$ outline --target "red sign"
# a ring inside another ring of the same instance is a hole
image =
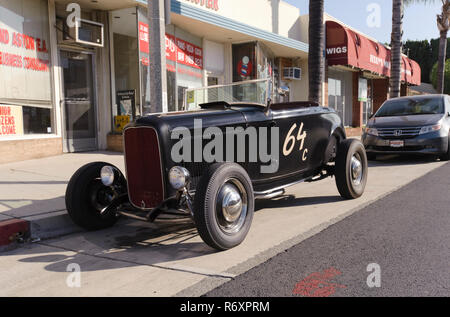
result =
[[[149,54],[149,28],[148,24],[142,23],[144,22],[139,22],[139,46],[140,52],[147,54]]]
[[[166,55],[166,59],[171,61],[175,61],[181,64],[199,69],[203,69],[203,49],[181,39],[179,39],[170,34],[166,34],[165,37]],[[148,25],[142,22],[139,22],[139,48],[141,53],[149,54],[149,29]]]
[[[174,36],[167,34],[165,35],[166,47],[166,59],[173,61],[176,61],[177,57],[177,51],[176,40]]]

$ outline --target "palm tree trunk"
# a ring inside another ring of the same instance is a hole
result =
[[[444,94],[444,83],[445,63],[446,59],[447,41],[447,31],[441,31],[440,34],[439,56],[438,62],[437,75],[437,89],[440,94]]]
[[[403,0],[393,0],[393,9],[392,26],[391,49],[391,66],[390,89],[390,98],[400,97],[401,81],[402,49],[402,33],[403,5]]]
[[[321,91],[324,74],[325,61],[324,54],[325,38],[324,15],[324,0],[309,0],[309,57],[308,61],[309,67],[309,101],[320,103],[322,94]]]

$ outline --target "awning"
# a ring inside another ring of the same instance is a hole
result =
[[[391,67],[391,53],[390,49],[380,43],[374,41],[334,21],[326,21],[327,44],[326,53],[329,66],[341,65],[354,67],[364,71],[369,71],[384,77],[390,77]],[[402,81],[414,85],[421,85],[421,69],[418,63],[411,59],[403,55],[402,58]]]

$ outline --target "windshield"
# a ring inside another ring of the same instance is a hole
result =
[[[408,98],[396,99],[388,101],[384,104],[376,114],[375,117],[407,116],[412,115],[442,114],[444,113],[444,106],[443,99],[434,97],[432,98],[419,98],[421,99]]]
[[[241,104],[257,104],[262,106],[266,106],[269,93],[272,89],[270,81],[264,79],[262,80],[257,80],[235,83],[227,85],[222,85],[205,87],[187,90],[185,96],[185,110],[194,110],[199,108],[202,104],[222,102],[239,106]]]

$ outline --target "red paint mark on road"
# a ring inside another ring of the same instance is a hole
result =
[[[296,285],[293,291],[293,294],[308,297],[328,297],[334,294],[338,288],[346,288],[346,286],[339,284],[330,282],[338,276],[343,273],[332,267],[320,272],[316,272],[311,274],[306,278],[298,283]]]

